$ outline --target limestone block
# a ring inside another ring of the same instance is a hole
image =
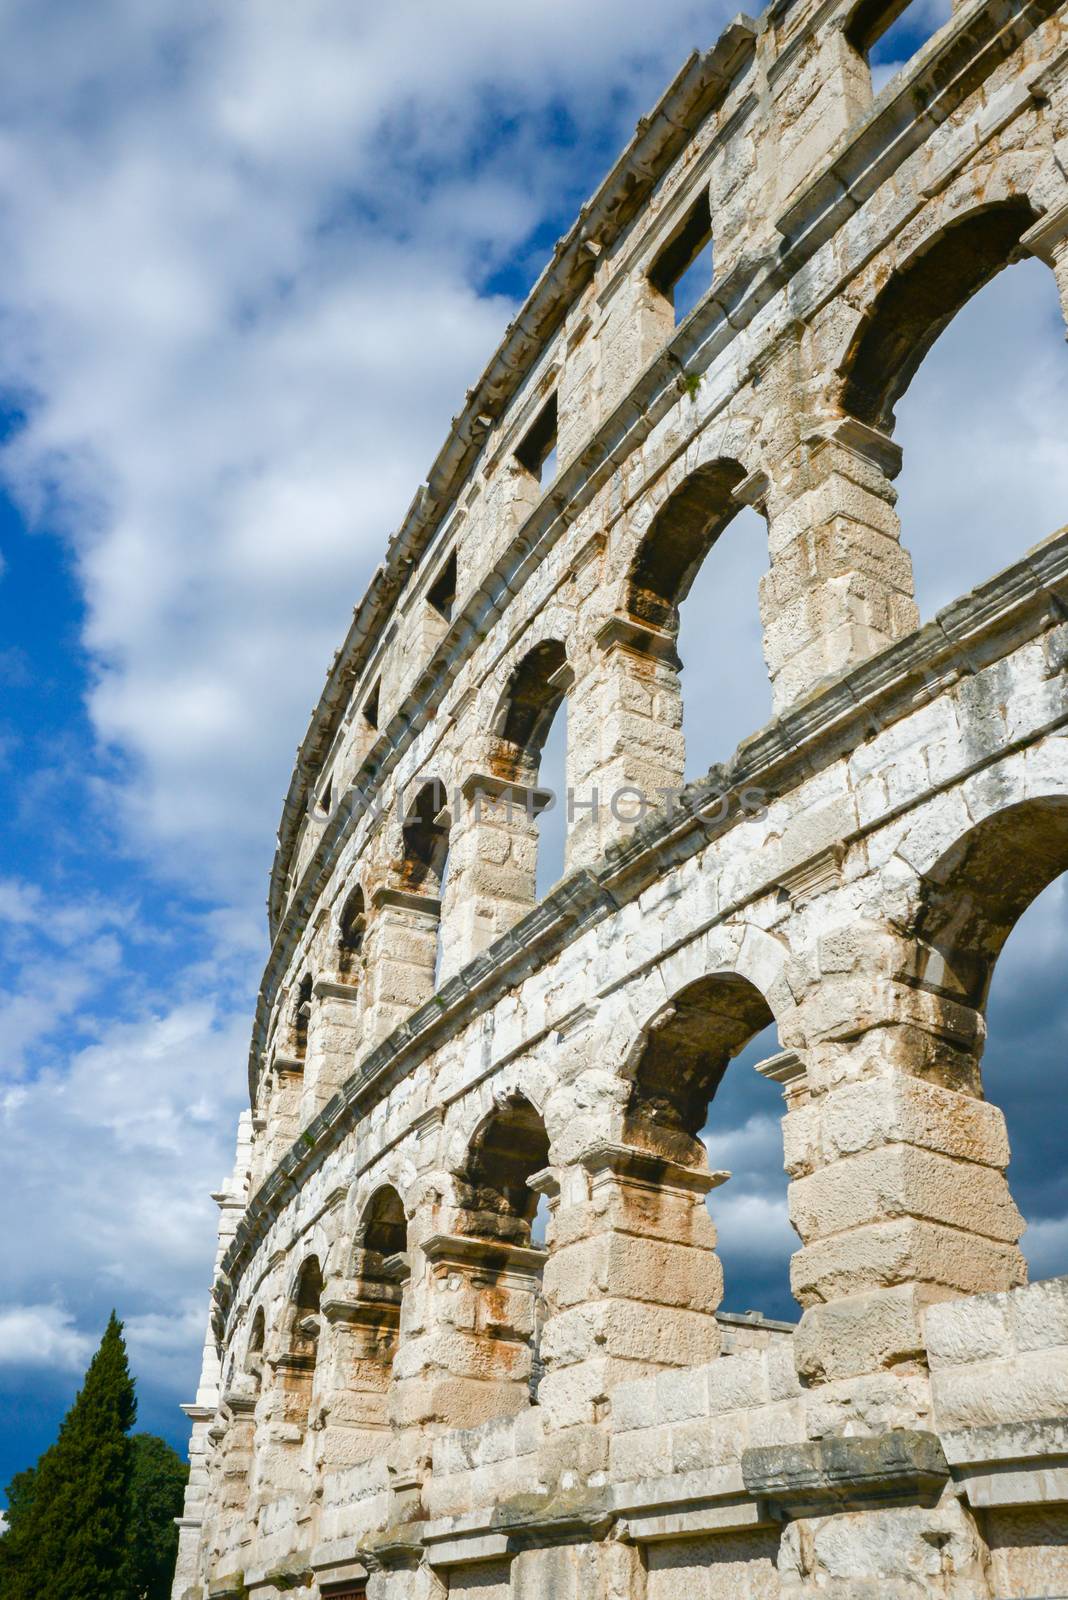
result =
[[[720,1335],[714,1316],[683,1309],[662,1307],[650,1308],[627,1301],[608,1299],[577,1307],[553,1316],[546,1325],[542,1341],[542,1355],[548,1367],[567,1365],[600,1354],[666,1366],[692,1366],[711,1359],[719,1352]]]
[[[915,1078],[891,1077],[870,1082],[846,1085],[822,1098],[818,1109],[806,1107],[813,1121],[818,1117],[820,1163],[899,1141],[945,1155],[1002,1169],[1008,1164],[1009,1148],[1003,1113],[990,1103]]]
[[[713,1252],[667,1242],[612,1233],[605,1233],[566,1249],[546,1265],[545,1292],[553,1305],[568,1306],[601,1294],[637,1302],[682,1307],[713,1313],[722,1298],[722,1267]]]
[[[888,1218],[910,1214],[1007,1243],[1016,1242],[1025,1225],[1010,1195],[1003,1175],[999,1170],[953,1159],[912,1146],[890,1145],[845,1158],[791,1184],[789,1195],[790,1218],[805,1242]]]
[[[648,1550],[647,1600],[724,1600],[780,1600],[782,1589],[776,1564],[780,1535],[778,1530],[767,1528],[678,1541],[668,1541],[651,1545]]]
[[[915,1280],[969,1295],[1018,1285],[1026,1280],[1026,1263],[1018,1247],[916,1219],[900,1218],[894,1221],[875,1224],[805,1246],[791,1258],[791,1285],[795,1298],[805,1307],[816,1301]]]
[[[545,1549],[520,1551],[513,1560],[511,1600],[643,1600],[644,1580],[640,1551],[613,1540],[601,1543],[560,1545]]]
[[[1068,1345],[1053,1349],[1022,1353],[1000,1360],[972,1362],[962,1366],[940,1368],[932,1373],[932,1392],[937,1423],[941,1427],[975,1426],[1001,1422],[1058,1416],[1068,1411]]]
[[[908,1283],[894,1288],[836,1299],[824,1305],[812,1306],[803,1315],[794,1339],[798,1374],[810,1383],[890,1368],[921,1360],[924,1346],[922,1318],[932,1292]]]
[[[673,1440],[675,1432],[667,1423],[657,1427],[630,1432],[612,1434],[610,1450],[609,1467],[614,1482],[668,1474],[673,1470],[689,1470],[685,1468],[673,1468]],[[702,1461],[695,1465],[711,1464]]]
[[[670,1429],[671,1451],[671,1466],[665,1470],[680,1472],[698,1471],[720,1466],[728,1462],[740,1461],[742,1452],[749,1444],[748,1420],[744,1412],[731,1412],[720,1416],[680,1423]]]

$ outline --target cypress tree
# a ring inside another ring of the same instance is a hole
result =
[[[0,1594],[3,1600],[39,1600],[46,1595],[62,1595],[64,1600],[128,1600],[130,1589],[128,1555],[129,1497],[133,1446],[129,1434],[137,1409],[120,1323],[113,1311],[99,1348],[88,1369],[83,1386],[63,1422],[57,1440],[39,1459],[27,1494],[18,1494],[19,1508],[9,1531],[1,1541]]]

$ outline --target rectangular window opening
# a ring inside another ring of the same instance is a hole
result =
[[[651,285],[673,304],[676,325],[684,319],[711,286],[713,266],[713,246],[710,204],[707,190],[703,190],[683,221],[660,250],[648,274]]]
[[[871,71],[873,93],[878,95],[885,86],[950,18],[952,9],[951,0],[889,0],[862,0],[848,28],[848,37],[856,49],[866,57]]]
[[[451,621],[456,598],[457,580],[457,562],[455,549],[426,593],[427,602],[447,621]]]
[[[378,725],[380,688],[380,679],[376,681],[363,707],[363,717],[370,727],[377,729]]]
[[[558,407],[557,396],[555,391],[544,406],[515,452],[516,460],[541,483],[548,483],[555,474],[558,418]]]

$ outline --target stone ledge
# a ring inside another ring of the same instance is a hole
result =
[[[788,1518],[824,1514],[830,1511],[866,1508],[873,1503],[904,1502],[933,1504],[939,1497],[951,1473],[937,1435],[912,1429],[878,1435],[834,1438],[793,1445],[762,1446],[742,1451],[742,1477],[749,1494],[767,1499]]]
[[[940,1435],[944,1453],[971,1506],[976,1509],[1068,1503],[1068,1417],[1058,1416],[1027,1422],[996,1424],[947,1431]]]

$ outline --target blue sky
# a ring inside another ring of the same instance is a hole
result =
[[[178,1404],[194,1390],[216,1222],[209,1195],[229,1168],[264,936],[265,877],[294,750],[348,617],[459,405],[556,238],[692,46],[711,44],[732,7],[620,0],[505,8],[475,0],[429,9],[408,0],[372,11],[329,0],[230,8],[107,0],[92,9],[48,0],[37,8],[7,8],[0,64],[0,784],[0,1098],[8,1205],[0,1318],[0,1485],[49,1443],[112,1305],[126,1318],[144,1425],[184,1441]],[[1066,520],[1068,468],[1063,437],[1068,361],[1052,279],[1030,262],[994,282],[942,337],[898,413],[906,458],[900,505],[925,615]],[[1068,1025],[1063,978],[1064,896],[1056,885],[1021,925],[1004,957],[992,1006],[988,1084],[1010,1113],[1016,1190],[1035,1223],[1025,1242],[1042,1274],[1068,1266],[1068,1195],[1052,1146]],[[732,526],[686,602],[682,647],[691,774],[726,753],[767,714],[754,591],[766,555],[758,522],[744,515]],[[790,1247],[774,1091],[738,1062],[721,1090],[709,1137],[734,1180],[715,1196],[731,1307],[789,1311],[782,1287]]]

